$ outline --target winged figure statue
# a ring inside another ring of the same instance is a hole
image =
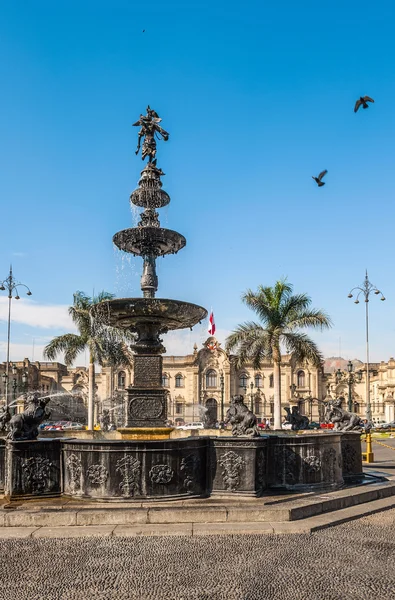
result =
[[[148,106],[146,115],[140,115],[139,120],[132,125],[141,127],[138,133],[138,143],[136,152],[136,156],[139,152],[141,147],[141,140],[144,138],[142,146],[142,161],[148,156],[148,160],[150,163],[154,162],[156,155],[156,139],[162,139],[166,142],[169,138],[169,133],[162,128],[159,124],[162,120],[159,116],[157,112],[152,109]]]

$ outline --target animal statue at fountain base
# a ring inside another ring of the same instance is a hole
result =
[[[22,413],[12,416],[9,422],[9,428],[8,439],[16,441],[17,440],[35,440],[38,435],[38,426],[44,421],[49,419],[51,414],[49,410],[47,410],[46,406],[50,399],[49,397],[44,397],[40,398],[39,394],[36,392],[27,399],[27,407]]]
[[[101,416],[99,420],[100,426],[102,431],[110,431],[111,427],[111,422],[110,413],[109,409],[103,409],[102,415]]]
[[[362,429],[364,426],[359,416],[355,413],[344,410],[341,405],[344,398],[338,398],[325,403],[325,422],[334,424],[333,431],[346,431]]]
[[[301,415],[297,406],[292,406],[292,410],[288,407],[284,408],[287,413],[287,420],[291,425],[291,429],[294,431],[304,430],[308,429],[309,424],[309,420],[307,416]]]
[[[0,432],[6,431],[7,429],[8,422],[10,421],[11,417],[8,407],[1,407],[0,410]]]
[[[242,395],[232,396],[230,407],[226,413],[225,424],[229,423],[232,427],[232,436],[241,436],[258,437],[260,434],[257,425],[257,419],[253,412],[249,410],[247,406],[244,404]]]

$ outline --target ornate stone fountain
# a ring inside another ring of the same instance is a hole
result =
[[[148,106],[146,115],[140,115],[140,119],[133,125],[141,127],[138,136],[137,155],[143,137],[142,159],[148,158],[148,162],[142,171],[139,186],[131,195],[130,200],[133,205],[143,208],[138,226],[120,231],[114,235],[113,242],[120,250],[143,258],[143,273],[141,279],[142,298],[120,298],[103,303],[93,309],[93,313],[95,317],[112,326],[134,333],[136,337],[132,347],[135,354],[134,361],[134,385],[128,391],[128,398],[125,409],[125,429],[120,430],[127,437],[161,438],[168,437],[171,429],[165,427],[167,416],[167,392],[162,386],[162,355],[165,351],[160,335],[170,330],[191,328],[207,316],[207,311],[202,307],[186,302],[155,297],[158,287],[158,279],[156,271],[156,261],[158,257],[176,253],[186,245],[186,238],[175,231],[161,227],[157,210],[169,204],[171,198],[162,188],[161,178],[165,173],[157,167],[156,150],[156,136],[168,141],[169,135],[159,124],[161,120],[156,112]]]
[[[192,327],[208,314],[204,308],[185,302],[155,297],[158,287],[156,260],[159,256],[177,253],[187,242],[179,233],[161,227],[157,210],[171,202],[168,194],[162,190],[161,177],[165,174],[156,165],[156,135],[167,141],[169,134],[159,126],[161,119],[149,106],[135,125],[140,127],[137,154],[143,138],[142,159],[149,158],[142,172],[139,187],[131,194],[131,203],[143,208],[138,226],[118,232],[113,238],[117,248],[143,258],[143,273],[141,279],[142,298],[124,298],[111,300],[95,307],[93,315],[104,323],[132,332],[135,336],[134,385],[129,389],[125,409],[124,439],[111,439],[105,436],[98,439],[35,439],[17,432],[11,440],[0,439],[0,490],[10,500],[59,496],[112,500],[170,499],[192,497],[206,497],[212,494],[256,497],[277,490],[294,492],[334,489],[346,483],[357,483],[363,478],[360,435],[354,431],[322,433],[259,435],[255,417],[244,404],[241,397],[234,397],[226,419],[232,426],[233,436],[209,436],[168,439],[172,428],[166,428],[167,408],[167,392],[162,386],[162,354],[165,350],[160,335],[170,330]],[[8,416],[0,416],[1,423],[6,424]],[[24,422],[29,410],[19,417]]]

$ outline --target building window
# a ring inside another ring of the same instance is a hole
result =
[[[239,387],[242,388],[246,388],[247,386],[248,378],[246,374],[242,374],[239,379]]]
[[[255,387],[259,389],[260,388],[262,388],[262,376],[260,374],[256,374],[258,375],[255,375]]]
[[[299,370],[297,374],[297,387],[300,388],[304,388],[305,386],[305,374],[303,370]]]
[[[125,387],[126,377],[125,372],[121,371],[118,373],[117,380],[117,385],[118,389],[125,389]]]
[[[177,374],[175,378],[175,387],[178,388],[184,387],[184,380],[182,375],[181,374]]]
[[[273,374],[270,374],[269,379],[269,387],[274,387],[274,378]]]
[[[358,402],[354,402],[354,409],[355,413],[357,413],[358,414],[360,410],[360,406]]]
[[[162,377],[162,387],[169,387],[169,378],[167,374],[164,374]]]
[[[254,399],[254,411],[255,415],[260,415],[261,409],[261,404],[259,396]]]
[[[177,415],[181,415],[183,412],[183,404],[180,402],[176,402],[175,407],[175,412]]]
[[[206,374],[206,387],[209,388],[216,388],[217,386],[217,376],[216,371],[212,370],[208,370]]]

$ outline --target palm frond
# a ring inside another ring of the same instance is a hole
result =
[[[288,325],[289,329],[304,328],[308,328],[321,329],[321,330],[330,328],[332,326],[332,322],[329,316],[324,312],[319,309],[313,309],[299,312],[289,315],[289,320]]]
[[[323,356],[319,350],[317,345],[307,334],[298,332],[288,332],[283,335],[283,339],[287,352],[293,355],[297,363],[301,363],[306,360],[315,366],[320,366],[323,360]]]
[[[64,353],[64,359],[67,366],[73,363],[77,355],[83,351],[86,345],[84,340],[78,334],[63,334],[65,335],[58,336],[51,340],[44,349],[43,356],[49,360],[55,360],[59,353]]]

